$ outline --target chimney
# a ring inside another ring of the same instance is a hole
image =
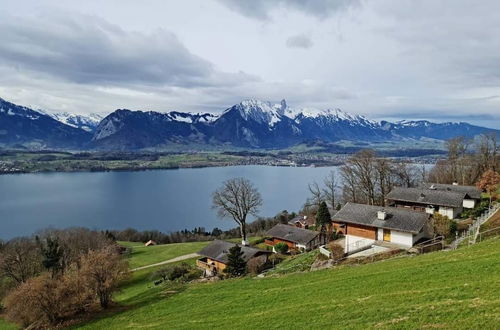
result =
[[[307,220],[307,215],[304,215],[303,219],[306,220]]]
[[[378,211],[377,214],[377,218],[380,220],[385,220],[387,215],[388,214],[384,211]]]

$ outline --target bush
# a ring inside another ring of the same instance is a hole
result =
[[[160,269],[154,273],[153,274],[153,279],[160,279],[164,281],[173,281],[182,278],[187,275],[191,271],[192,267],[186,263],[180,263],[182,264],[169,266]]]
[[[53,278],[46,273],[37,277],[31,278],[12,291],[5,299],[5,307],[7,311],[6,315],[9,320],[26,327],[32,325],[36,328],[42,328],[48,325],[55,325],[66,319],[68,319],[86,311],[95,304],[95,293],[84,283],[84,279],[75,271],[71,271],[57,278]]]
[[[247,262],[247,266],[248,272],[252,273],[253,274],[257,274],[259,273],[265,268],[266,264],[266,259],[261,257],[254,257]]]
[[[274,247],[275,251],[279,253],[284,254],[288,252],[289,248],[287,244],[283,242],[278,242]]]
[[[344,248],[340,245],[334,242],[331,242],[329,245],[329,249],[331,253],[331,257],[333,260],[337,260],[341,259],[344,255]]]
[[[450,224],[450,230],[449,228],[450,235],[455,235],[456,231],[457,233],[458,227],[458,226],[456,222],[455,221],[451,221]]]

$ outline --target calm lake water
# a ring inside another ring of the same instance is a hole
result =
[[[282,210],[295,211],[299,210],[309,195],[307,185],[314,181],[321,183],[326,175],[333,170],[337,172],[338,168],[334,167],[311,168],[305,167],[235,166],[192,169],[163,170],[136,172],[66,173],[25,174],[0,176],[0,238],[7,239],[17,236],[30,234],[39,229],[50,227],[60,228],[76,226],[82,226],[94,229],[122,229],[130,227],[140,230],[156,229],[165,232],[202,227],[210,230],[216,227],[228,229],[236,226],[234,222],[217,218],[215,211],[211,209],[211,193],[226,180],[235,177],[245,177],[253,182],[262,195],[264,202],[260,212],[260,216],[273,216]]]

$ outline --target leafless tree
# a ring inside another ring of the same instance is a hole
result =
[[[311,202],[315,207],[319,207],[320,203],[323,201],[323,197],[322,192],[317,182],[313,182],[313,183],[308,185],[308,188],[310,192],[311,196],[311,198],[309,199]]]
[[[40,273],[42,269],[41,255],[37,245],[33,240],[26,238],[19,238],[8,242],[3,248],[0,255],[0,275],[1,275],[14,281],[15,283],[20,284],[26,281],[30,278]]]
[[[231,218],[239,225],[243,244],[247,244],[246,221],[249,214],[256,216],[259,208],[262,204],[262,199],[260,194],[258,191],[249,180],[242,178],[233,178],[224,182],[222,187],[216,190],[213,194],[213,198],[212,207],[217,210],[218,216],[222,218]]]
[[[336,176],[334,171],[331,171],[324,180],[324,183],[325,187],[323,190],[323,194],[324,198],[329,205],[334,211],[335,208],[337,189],[338,188],[336,180]]]

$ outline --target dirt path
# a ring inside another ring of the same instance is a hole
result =
[[[157,263],[139,267],[137,268],[132,269],[131,271],[136,271],[152,267],[154,267],[162,265],[176,262],[188,259],[194,258],[200,256],[196,253],[190,253],[192,254],[188,254],[180,256],[164,261]]]

